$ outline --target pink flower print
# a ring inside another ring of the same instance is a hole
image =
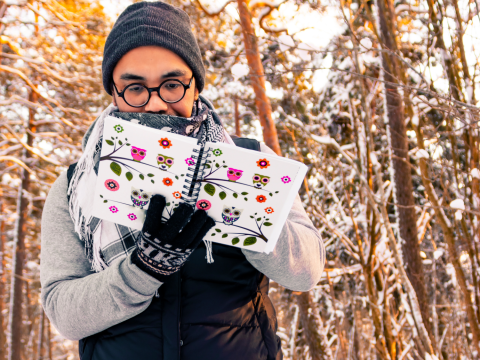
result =
[[[116,181],[112,179],[107,179],[104,184],[107,189],[111,191],[115,191],[119,190],[119,183]]]
[[[128,218],[133,221],[137,219],[137,217],[134,213],[130,213],[129,215],[128,213]]]
[[[187,165],[191,166],[195,165],[195,161],[191,158],[187,158],[186,160],[185,158],[185,161]]]
[[[201,210],[209,210],[211,208],[211,204],[208,200],[202,199],[204,200],[199,200],[196,205],[197,208]]]
[[[289,176],[285,176],[281,178],[281,180],[283,183],[287,183],[291,182],[291,180]]]
[[[118,212],[118,208],[115,206],[110,206],[109,209],[112,213],[116,213]]]

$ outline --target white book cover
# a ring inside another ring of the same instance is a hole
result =
[[[96,188],[93,216],[138,230],[142,228],[150,198],[156,193],[166,197],[167,205],[162,216],[164,221],[169,218],[180,202],[186,201],[207,212],[217,223],[203,239],[223,244],[268,253],[273,250],[307,170],[306,166],[299,162],[222,143],[207,143],[202,150],[195,139],[147,127],[113,117],[108,117],[105,122]]]

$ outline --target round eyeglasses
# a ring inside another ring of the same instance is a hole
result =
[[[120,92],[119,92],[114,82],[113,84],[119,97],[123,98],[127,105],[138,108],[144,106],[149,102],[152,92],[156,91],[160,98],[165,102],[170,104],[179,102],[183,99],[187,91],[191,86],[194,76],[192,76],[188,85],[186,85],[178,79],[172,79],[166,80],[157,87],[149,88],[142,84],[137,83],[129,84]]]

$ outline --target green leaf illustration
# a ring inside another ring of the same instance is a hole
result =
[[[153,179],[151,179],[151,182],[154,184],[155,183]]]
[[[266,226],[272,226],[273,224],[269,222],[264,222],[263,225]]]
[[[238,198],[238,194],[237,193],[233,193],[234,198]]]
[[[268,194],[271,196],[273,196],[273,194],[271,193]]]
[[[227,194],[223,191],[219,193],[219,198],[220,196],[221,200],[224,200],[226,198]]]
[[[167,207],[170,206],[171,203],[169,201],[166,205]]]
[[[275,191],[275,193],[279,193],[279,191]]]
[[[178,181],[179,177],[176,175],[175,176],[175,177]]]
[[[132,144],[128,143],[127,142],[126,146],[130,146]]]
[[[215,236],[216,234],[217,233],[212,233],[211,236]]]
[[[123,145],[123,142],[120,140],[118,141],[119,145]]]
[[[243,199],[246,201],[248,201],[248,198],[246,197]]]
[[[241,240],[237,237],[236,237],[232,239],[232,245],[235,245],[239,243],[240,241]]]
[[[114,142],[110,140],[106,140],[106,143],[111,146],[115,145],[114,144]]]
[[[144,180],[144,175],[143,174],[139,174],[140,179]]]
[[[247,246],[255,244],[257,241],[256,237],[248,237],[244,240],[243,245],[246,246]]]
[[[205,168],[211,168],[211,167],[208,163],[207,165],[206,163]]]
[[[254,217],[255,216],[251,216],[249,217],[253,219]]]
[[[128,181],[131,181],[133,178],[133,174],[131,172],[127,172],[125,175]]]
[[[148,173],[147,176],[150,177],[154,177],[154,174],[150,173]]]
[[[227,165],[223,165],[223,168],[227,168],[228,166]]]
[[[209,195],[212,196],[215,194],[215,190],[216,190],[214,185],[207,183],[204,187],[205,192]]]
[[[218,169],[220,166],[217,162],[215,165]]]
[[[106,203],[109,201],[107,200],[102,201],[105,203]]]
[[[257,223],[259,221],[261,221],[261,217],[260,217],[256,219]]]
[[[111,170],[117,175],[120,176],[122,171],[121,167],[118,163],[114,162],[113,161],[110,165]]]
[[[221,230],[217,228],[215,228],[216,233],[217,232],[221,232]]]
[[[228,234],[224,234],[223,233],[222,238],[224,238],[228,237]]]
[[[241,195],[245,195],[244,196],[249,194],[247,193],[249,192],[242,192]]]
[[[103,195],[100,195],[101,198],[103,198]]]

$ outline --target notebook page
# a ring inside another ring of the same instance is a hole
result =
[[[184,186],[190,186],[185,181],[189,172],[189,164],[193,168],[197,160],[192,157],[195,153],[192,149],[199,149],[197,139],[150,128],[110,116],[105,119],[102,147],[97,181],[95,191],[95,198],[93,216],[135,229],[141,229],[145,218],[145,214],[152,195],[160,194],[166,197],[167,206],[163,214],[164,220],[169,217],[173,210],[186,197],[182,193]]]
[[[222,143],[207,143],[206,147],[210,149],[210,162],[199,180],[201,184],[200,191],[196,204],[197,208],[206,208],[210,217],[216,221],[216,225],[203,239],[260,252],[271,252],[279,236],[299,188],[308,168],[302,163],[273,155],[245,149]]]

